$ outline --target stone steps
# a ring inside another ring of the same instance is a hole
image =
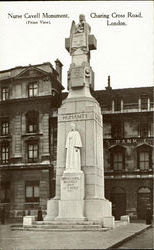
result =
[[[105,231],[103,232],[110,230],[107,228],[82,228],[84,227],[76,228],[53,228],[39,227],[41,228],[37,227],[12,227],[11,230],[14,231],[43,231],[41,232],[50,231],[57,232],[57,231],[61,232],[65,232],[80,231]]]
[[[38,225],[58,225],[56,224],[61,225],[69,225],[67,224],[72,225],[97,225],[101,226],[102,224],[100,222],[94,221],[74,221],[72,219],[70,223],[70,220],[63,220],[61,221],[35,221],[35,224]]]
[[[102,228],[102,224],[101,223],[93,222],[77,222],[79,223],[67,222],[47,222],[43,221],[39,222],[38,221],[33,224],[34,225],[28,226],[16,225],[12,225],[11,230],[28,231],[106,231],[110,229],[106,228]]]
[[[76,223],[75,221],[70,223],[69,221],[62,221],[58,222],[54,221],[35,221],[33,225],[31,225],[23,227],[23,225],[22,224],[14,225],[11,226],[11,230],[16,231],[57,231],[64,231],[68,232],[73,231],[107,231],[111,229],[109,228],[103,228],[101,223],[100,222],[88,221],[80,222]],[[115,221],[115,228],[118,228],[116,227],[127,225],[127,222],[125,221]]]
[[[97,225],[73,225],[67,224],[69,225],[65,224],[66,225],[62,224],[64,225],[60,224],[56,224],[58,225],[33,225],[34,228],[45,228],[60,229],[81,229],[79,228],[84,229],[98,229],[102,228],[101,226]]]

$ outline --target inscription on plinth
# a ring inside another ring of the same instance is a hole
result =
[[[102,120],[101,116],[100,116],[94,112],[88,112],[86,113],[78,113],[70,114],[58,115],[58,122],[69,121],[76,121],[80,120],[78,121],[85,120],[94,120],[101,125],[102,125]]]
[[[75,113],[77,114],[72,114],[60,115],[59,114],[58,119],[59,123],[61,121],[70,121],[81,120],[85,120],[89,118],[88,115],[88,113]]]
[[[63,187],[65,191],[70,192],[74,192],[74,191],[79,189],[79,184],[80,178],[78,177],[63,177],[62,179],[64,187]]]
[[[61,199],[64,200],[79,200],[83,199],[84,195],[84,180],[83,173],[79,174],[76,174],[76,177],[75,174],[73,176],[70,174],[62,176],[61,181]]]

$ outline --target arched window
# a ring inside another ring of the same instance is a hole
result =
[[[38,131],[39,125],[38,127],[39,123],[39,113],[35,111],[29,111],[26,115],[26,132],[29,133],[37,133]]]
[[[151,168],[152,168],[152,149],[150,145],[142,144],[144,145],[142,145],[138,147],[137,148],[137,165],[138,169],[143,170],[147,170]]]
[[[151,193],[151,190],[147,187],[141,187],[140,189],[139,187],[138,193]]]
[[[113,146],[115,147],[110,148],[110,153],[111,167],[113,170],[117,170],[117,171],[125,169],[125,148],[119,145],[117,146]]]

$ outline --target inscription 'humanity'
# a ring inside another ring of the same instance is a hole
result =
[[[94,119],[99,123],[101,124],[102,121],[100,116],[97,114],[93,112],[88,112],[90,113],[84,113],[72,114],[60,115],[58,116],[58,120],[59,122],[66,121],[85,120],[89,120],[87,119],[91,120]]]

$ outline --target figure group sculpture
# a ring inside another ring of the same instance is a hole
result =
[[[73,55],[72,53],[76,52],[76,50],[82,50],[87,53],[89,52],[88,43],[88,37],[90,33],[91,29],[91,27],[86,22],[85,17],[82,13],[79,17],[79,24],[76,25],[74,21],[72,23],[70,34],[70,54]],[[79,42],[79,43],[79,47],[78,44],[78,43]]]

